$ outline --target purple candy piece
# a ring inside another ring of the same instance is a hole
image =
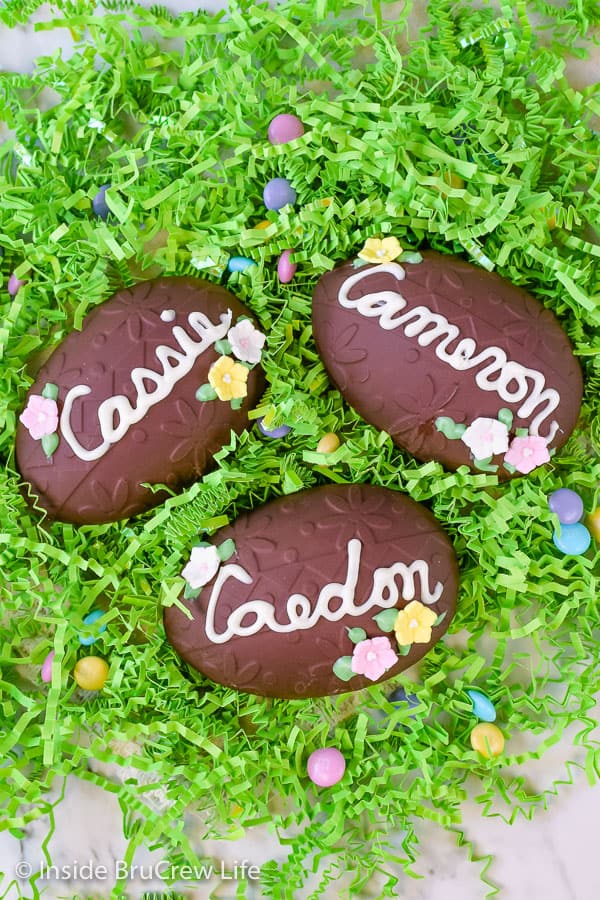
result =
[[[290,258],[293,251],[289,249],[283,251],[279,259],[277,268],[278,278],[281,283],[289,283],[293,278],[297,269],[297,265],[291,262]]]
[[[275,178],[268,182],[263,191],[263,197],[266,208],[272,210],[278,210],[289,204],[293,205],[296,201],[298,195],[288,180],[284,178]]]
[[[48,683],[51,681],[52,675],[52,663],[55,655],[55,651],[50,651],[43,662],[41,669],[41,678],[43,682]]]
[[[95,214],[99,217],[105,220],[109,217],[110,211],[106,202],[105,197],[106,191],[112,186],[109,184],[105,184],[100,189],[92,201],[92,207]]]
[[[332,747],[315,750],[309,757],[307,764],[307,769],[309,777],[316,785],[323,787],[329,787],[340,781],[344,774],[346,766],[345,760],[340,751]]]
[[[257,421],[258,426],[263,435],[270,438],[283,438],[291,431],[291,427],[287,425],[282,425],[272,430],[266,429],[263,424],[263,418],[259,418]]]
[[[304,133],[304,127],[301,121],[297,116],[290,114],[280,114],[273,118],[268,127],[268,139],[273,144],[283,144],[302,136]]]
[[[10,295],[14,297],[22,286],[26,284],[26,281],[19,280],[13,272],[9,277],[7,289]]]
[[[562,488],[555,491],[549,495],[548,502],[550,510],[557,515],[561,524],[573,524],[577,522],[583,517],[584,509],[582,498],[574,491],[566,488]]]

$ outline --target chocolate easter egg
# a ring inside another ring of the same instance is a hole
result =
[[[211,538],[214,547],[204,547],[183,570],[189,585],[197,587],[197,596],[181,600],[191,618],[174,605],[165,609],[164,620],[167,638],[182,658],[214,681],[247,692],[282,698],[314,697],[358,689],[393,676],[422,657],[446,631],[454,613],[459,575],[452,545],[433,516],[424,507],[395,491],[368,485],[327,485],[284,497],[245,514]],[[219,563],[216,547],[232,546],[236,549],[228,560]]]
[[[551,453],[565,443],[577,421],[582,397],[582,376],[568,339],[553,314],[522,289],[489,272],[450,256],[427,250],[419,263],[386,262],[374,265],[344,264],[323,276],[317,284],[313,304],[314,339],[333,383],[352,407],[370,423],[389,433],[394,441],[422,461],[437,460],[452,470],[466,463],[473,471],[496,471],[501,479],[527,473],[550,459]]]
[[[81,524],[106,522],[137,514],[163,501],[168,494],[163,490],[155,492],[145,485],[165,485],[177,491],[205,472],[213,456],[230,438],[231,430],[241,432],[247,423],[247,410],[256,402],[264,386],[262,369],[245,367],[240,360],[261,356],[255,345],[265,341],[258,331],[246,336],[249,354],[236,343],[237,354],[217,342],[226,340],[241,316],[250,316],[244,306],[226,290],[195,278],[165,277],[122,290],[88,314],[81,331],[70,333],[45,363],[29,391],[16,436],[16,459],[21,475],[28,484],[27,493],[55,519]],[[218,397],[210,384],[209,371],[221,355],[220,349],[229,354],[219,364]],[[204,395],[215,399],[198,400],[195,393],[203,386]]]

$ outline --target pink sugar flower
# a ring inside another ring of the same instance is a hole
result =
[[[504,462],[514,466],[517,471],[523,474],[527,474],[537,467],[549,461],[550,457],[546,442],[542,437],[530,435],[525,437],[515,437],[511,443],[509,449],[504,458]]]
[[[376,638],[364,640],[355,645],[351,663],[351,669],[356,674],[363,675],[371,680],[376,681],[389,669],[396,664],[398,658],[391,645],[390,640],[386,637],[376,637]]]
[[[58,426],[58,409],[55,401],[40,395],[30,395],[27,406],[20,416],[19,419],[28,430],[31,436],[35,440],[39,440],[43,437],[55,433]]]
[[[254,364],[260,362],[263,347],[266,339],[265,335],[256,329],[250,320],[243,319],[235,326],[229,329],[227,336],[234,355],[237,359]]]
[[[213,546],[207,547],[194,547],[191,552],[190,559],[181,574],[188,583],[192,589],[199,589],[208,583],[214,576],[218,570],[220,565],[220,559],[218,555],[217,548]]]

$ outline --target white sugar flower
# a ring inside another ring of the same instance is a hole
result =
[[[216,573],[220,564],[220,559],[216,547],[212,546],[208,547],[196,547],[192,549],[190,560],[184,568],[182,574],[192,589],[197,589],[202,587],[210,581]]]
[[[261,358],[261,352],[266,340],[266,336],[256,329],[253,324],[249,319],[243,319],[236,325],[229,330],[227,337],[232,349],[233,354],[240,360],[254,364],[259,362]]]
[[[470,425],[462,435],[461,439],[470,449],[476,460],[486,459],[494,455],[507,452],[509,437],[507,426],[503,423],[495,419],[483,417],[479,417]]]

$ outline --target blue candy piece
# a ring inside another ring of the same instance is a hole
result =
[[[549,496],[548,503],[550,510],[557,515],[561,524],[573,524],[579,521],[583,517],[584,507],[582,499],[574,490],[564,488],[553,491]]]
[[[85,625],[91,625],[93,624],[104,615],[104,611],[99,609],[94,610],[84,617],[83,621]],[[97,635],[93,635],[86,637],[79,634],[79,640],[82,645],[88,646],[94,643],[97,639]],[[101,624],[97,630],[98,634],[103,633],[106,629],[106,624]]]
[[[259,429],[264,436],[275,439],[284,437],[292,430],[290,426],[284,424],[284,425],[279,426],[272,430],[266,429],[263,424],[263,419],[259,418],[257,422]]]
[[[266,207],[270,210],[278,210],[289,204],[293,205],[296,201],[298,195],[288,180],[284,178],[275,178],[268,182],[263,191],[263,199]]]
[[[412,708],[419,705],[419,699],[413,694],[407,694],[404,688],[400,686],[391,693],[388,698],[389,702],[396,703],[405,702]]]
[[[231,272],[242,272],[252,266],[256,265],[255,260],[240,256],[235,256],[230,258],[227,265],[227,269]]]
[[[112,186],[109,184],[105,184],[100,189],[92,201],[92,207],[95,214],[102,219],[106,220],[110,214],[110,211],[106,202],[105,197],[106,191]]]
[[[553,535],[553,541],[556,547],[562,552],[567,555],[583,555],[588,549],[591,542],[591,535],[586,526],[579,522],[572,524],[561,525],[560,535],[556,530]]]
[[[496,719],[496,712],[493,702],[482,692],[474,689],[465,691],[472,701],[474,715],[483,722],[494,722]]]

